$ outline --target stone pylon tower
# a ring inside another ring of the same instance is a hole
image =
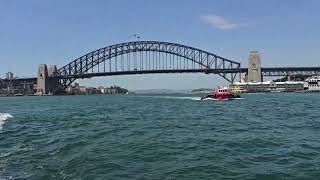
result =
[[[59,84],[59,80],[53,77],[56,75],[57,71],[57,67],[54,65],[52,65],[40,64],[38,69],[37,86],[37,94],[40,95],[46,95],[52,93],[57,88]]]
[[[248,73],[248,82],[262,82],[261,65],[260,55],[259,55],[258,51],[251,51],[249,56]]]
[[[56,88],[58,87],[59,81],[58,79],[54,78],[53,78],[56,74],[57,73],[57,69],[56,65],[47,65],[48,71],[48,75],[49,79],[47,85],[48,83],[48,93],[53,93]]]
[[[37,93],[43,95],[47,94],[48,92],[48,82],[47,84],[48,78],[48,72],[46,64],[40,64],[38,69],[37,86]]]

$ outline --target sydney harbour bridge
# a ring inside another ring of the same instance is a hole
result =
[[[100,76],[130,75],[139,74],[183,73],[194,73],[217,74],[229,82],[234,82],[237,77],[241,78],[241,74],[248,74],[248,68],[243,68],[240,63],[207,51],[192,47],[176,43],[155,41],[135,41],[116,44],[98,49],[82,56],[72,61],[59,69],[55,67],[49,69],[43,64],[39,66],[38,77],[28,78],[4,79],[0,79],[0,85],[9,87],[22,86],[28,84],[37,84],[37,91],[46,94],[50,92],[56,94],[61,92],[73,83],[76,79],[90,78]],[[313,76],[320,75],[320,67],[261,67],[261,72],[262,76],[283,76],[287,77],[302,76]]]

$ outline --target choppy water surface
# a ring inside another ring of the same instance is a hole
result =
[[[0,112],[5,114],[0,115],[0,179],[320,179],[320,94],[252,94],[243,96],[246,99],[231,101],[199,101],[197,97],[189,97],[189,95],[155,96],[77,96],[55,97],[20,97],[0,98]]]

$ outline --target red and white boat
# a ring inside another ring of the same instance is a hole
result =
[[[232,93],[228,88],[222,88],[224,89],[219,89],[207,95],[206,97],[202,97],[201,100],[213,100],[211,99],[216,100],[231,100],[235,99],[240,98],[240,95]]]

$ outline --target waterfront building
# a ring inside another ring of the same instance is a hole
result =
[[[93,87],[87,87],[86,90],[85,94],[87,95],[90,94],[98,94],[97,88]]]
[[[312,76],[314,77],[310,77],[305,80],[305,88],[307,92],[320,92],[320,76]]]
[[[80,93],[78,94],[86,94],[87,88],[86,86],[78,86],[79,91]]]
[[[292,92],[303,91],[304,89],[304,82],[302,81],[296,82],[292,81],[280,82],[266,81],[268,82],[237,82],[231,85],[231,87],[238,87],[244,89],[249,93],[257,93],[276,92]]]
[[[103,86],[99,86],[97,89],[99,92],[99,94],[105,94],[105,88]]]
[[[79,84],[78,83],[74,83],[66,89],[67,94],[74,95],[81,95],[98,94],[125,94],[129,91],[128,90],[117,86],[113,86],[106,88],[102,87],[104,86],[100,86],[97,88],[93,87],[79,86]]]
[[[33,95],[35,92],[37,90],[33,88],[35,88],[35,84],[32,82],[23,82],[7,84],[3,83],[0,79],[0,96],[7,96],[24,95]]]

